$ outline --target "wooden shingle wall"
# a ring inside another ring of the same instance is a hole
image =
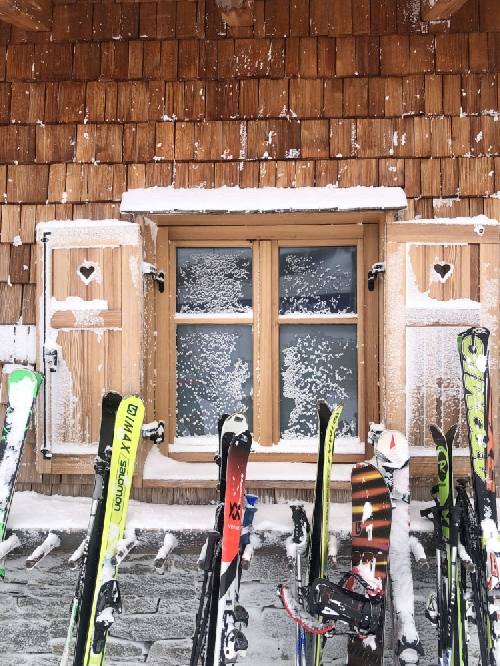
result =
[[[326,185],[396,185],[404,187],[410,203],[406,216],[436,217],[484,214],[500,217],[500,199],[489,197],[500,189],[500,136],[498,72],[500,68],[500,16],[497,0],[469,0],[449,21],[423,22],[418,0],[255,0],[254,26],[229,29],[222,22],[214,0],[143,2],[63,2],[55,1],[52,32],[27,32],[0,22],[0,229],[0,323],[35,323],[35,292],[32,247],[35,223],[43,220],[118,217],[121,194],[127,188],[173,184],[179,187],[237,185],[244,187]]]

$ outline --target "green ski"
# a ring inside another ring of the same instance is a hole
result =
[[[43,380],[43,375],[25,368],[18,367],[8,374],[7,385],[8,401],[5,419],[0,445],[0,543],[4,541],[8,519],[23,451],[24,444],[33,408],[38,392]],[[0,570],[0,579],[5,577],[5,569],[1,565]]]

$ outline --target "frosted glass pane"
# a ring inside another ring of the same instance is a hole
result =
[[[461,369],[457,345],[457,335],[467,327],[465,325],[458,327],[446,326],[410,327],[406,328],[406,418],[407,436],[411,446],[430,446],[434,451],[435,447],[428,426],[435,424],[445,431],[455,423],[460,425],[454,442],[457,447],[467,446],[467,428],[464,416],[464,398]],[[471,322],[471,325],[479,325],[479,322]]]
[[[280,415],[281,431],[283,439],[291,439],[316,436],[317,432],[316,401],[323,397],[330,405],[342,403],[344,408],[339,428],[340,435],[357,436],[357,346],[356,325],[281,325],[280,330],[280,372],[281,384]]]
[[[279,310],[280,314],[302,313],[327,314],[356,312],[356,247],[305,247],[303,248],[280,248],[280,299]]]
[[[177,292],[176,311],[180,313],[242,313],[250,311],[252,306],[252,256],[250,248],[181,248],[177,249],[177,279],[176,288]]]
[[[217,421],[222,412],[245,412],[251,425],[252,334],[250,326],[238,325],[179,325],[177,331],[177,436],[192,436],[213,435],[217,433]]]

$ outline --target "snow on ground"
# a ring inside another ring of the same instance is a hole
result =
[[[196,561],[202,541],[202,536],[196,541],[179,544],[169,556],[165,574],[160,576],[154,573],[153,552],[134,552],[121,564],[119,576],[124,612],[117,616],[107,648],[106,666],[138,666],[145,663],[151,666],[185,666],[189,661],[191,639],[200,591],[201,572],[197,571]],[[12,556],[7,562],[7,577],[0,589],[0,666],[58,666],[68,625],[70,601],[74,592],[78,572],[67,565],[68,552],[54,551],[32,571],[27,571],[22,556]],[[275,592],[277,583],[287,580],[289,573],[284,544],[274,542],[256,551],[248,571],[243,572],[240,601],[249,612],[250,620],[245,632],[249,642],[247,657],[241,660],[241,666],[273,666],[294,664],[295,626],[284,613]],[[435,629],[424,617],[426,597],[435,587],[435,565],[430,537],[425,536],[424,545],[431,558],[429,568],[413,565],[417,627],[426,652],[420,666],[436,665],[437,638]],[[338,635],[327,639],[324,662],[330,665],[345,664],[347,636]],[[337,567],[329,570],[328,577],[337,582],[350,563],[349,540],[342,540]],[[392,636],[390,614],[387,615],[386,664],[391,664]],[[477,646],[474,627],[470,626],[472,640],[469,649],[470,663],[477,663]]]
[[[276,188],[268,187],[256,188],[224,187],[216,188],[189,188],[158,187],[131,189],[122,195],[121,212],[179,213],[194,212],[231,212],[298,211],[321,210],[327,211],[404,209],[407,204],[403,189],[398,187],[366,187],[362,186],[339,188],[334,186],[318,187]]]
[[[29,491],[15,493],[9,519],[9,528],[13,530],[35,529],[40,530],[85,530],[89,520],[90,497],[48,496]],[[131,500],[128,515],[128,527],[144,530],[197,531],[210,529],[213,523],[215,509],[213,505],[202,505],[198,506],[180,505],[150,504]],[[286,502],[282,504],[259,504],[254,523],[256,531],[274,531],[280,533],[290,533],[292,528],[290,508]],[[330,531],[349,533],[351,528],[351,503],[332,503],[330,509]],[[430,521],[420,518],[419,510],[430,503],[413,501],[411,505],[411,524],[414,531],[429,532],[432,528]],[[306,508],[310,514],[313,506],[306,502]]]

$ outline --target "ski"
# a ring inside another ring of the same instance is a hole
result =
[[[83,666],[97,666],[103,664],[107,636],[114,619],[114,611],[121,613],[121,597],[116,577],[118,566],[115,559],[124,535],[127,511],[137,450],[141,437],[141,431],[144,414],[144,405],[142,400],[135,396],[128,396],[123,398],[117,410],[113,438],[107,493],[97,568],[86,637]]]
[[[74,666],[82,666],[84,657],[86,640],[91,609],[92,597],[95,586],[98,560],[108,484],[113,435],[117,410],[122,397],[117,393],[109,392],[102,397],[102,414],[98,450],[94,466],[95,472],[95,478],[87,533],[83,543],[83,551],[79,558],[80,570],[74,597],[71,605],[70,620],[60,666],[67,666],[70,662],[72,652]]]
[[[436,425],[430,425],[430,431],[436,447],[438,466],[438,483],[434,494],[437,507],[436,519],[440,521],[441,548],[442,554],[437,554],[440,558],[437,598],[438,606],[440,610],[438,649],[438,658],[442,664],[458,666],[467,664],[465,617],[462,590],[462,573],[458,558],[459,523],[460,517],[454,501],[453,488],[453,447],[457,426],[452,426],[445,434]]]
[[[477,621],[483,623],[482,634],[487,639],[487,651],[490,665],[500,665],[500,536],[498,530],[498,525],[494,471],[494,445],[492,427],[492,403],[488,361],[489,331],[485,328],[471,328],[457,335],[458,348],[461,364],[465,403],[465,412],[469,439],[474,503],[481,534],[482,564],[478,581],[483,587],[480,594],[483,601],[483,612]]]
[[[380,471],[369,463],[358,463],[353,468],[351,477],[352,493],[352,575],[344,586],[351,590],[359,586],[362,579],[360,592],[379,601],[381,605],[380,620],[377,630],[373,633],[360,633],[348,639],[348,665],[353,666],[369,665],[378,666],[383,663],[384,645],[384,621],[387,584],[392,509],[390,492]]]
[[[8,401],[4,425],[0,442],[0,544],[4,541],[9,514],[15,489],[15,485],[20,465],[26,436],[34,404],[43,380],[43,374],[19,367],[12,370],[7,376],[7,393]],[[0,579],[5,578],[5,570],[0,561]]]
[[[304,507],[302,503],[291,503],[290,506],[292,512],[293,530],[293,534],[287,541],[287,555],[293,575],[294,590],[299,608],[304,610],[304,605],[303,592],[305,568],[303,565],[307,558],[309,550],[310,540],[310,525]],[[307,662],[305,628],[299,623],[297,623],[296,630],[296,649],[295,666],[306,666]],[[284,600],[282,596],[283,604]]]
[[[218,437],[219,445],[218,452],[215,456],[215,461],[218,466],[218,502],[216,510],[214,529],[209,533],[202,550],[198,563],[203,572],[203,577],[198,611],[196,616],[190,661],[190,666],[197,666],[200,662],[205,665],[212,665],[214,661],[215,638],[217,626],[217,615],[219,600],[220,569],[221,563],[221,540],[224,522],[224,503],[226,491],[226,473],[228,452],[232,439],[249,429],[246,419],[242,414],[223,414],[218,421]]]
[[[244,489],[246,470],[252,439],[248,430],[235,436],[230,443],[227,459],[223,530],[222,535],[219,592],[213,666],[220,666],[237,661],[239,655],[245,656],[248,643],[239,626],[248,622],[248,615],[243,607],[237,605],[241,548],[241,535],[243,512]]]
[[[338,405],[331,411],[326,402],[320,399],[317,406],[319,426],[319,440],[317,470],[315,489],[315,497],[312,518],[308,581],[310,586],[317,578],[324,578],[327,572],[330,489],[330,477],[334,448],[335,434],[343,407]],[[312,636],[306,651],[311,662],[312,666],[320,666],[323,643],[323,638],[319,636]]]
[[[376,466],[382,474],[391,495],[392,506],[389,562],[390,596],[393,625],[392,639],[394,659],[401,666],[417,665],[420,657],[425,654],[417,631],[414,614],[414,593],[411,560],[412,550],[416,560],[425,559],[425,552],[415,536],[410,536],[410,520],[409,515],[410,493],[409,470],[409,446],[405,435],[398,431],[386,429],[384,425],[371,423],[367,439],[374,448]]]

